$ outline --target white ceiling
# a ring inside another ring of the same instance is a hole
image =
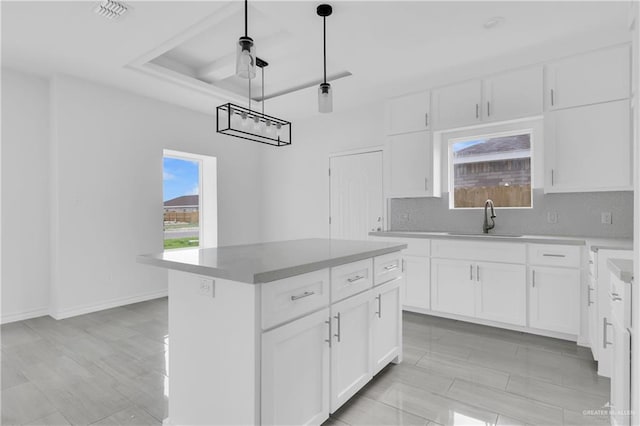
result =
[[[93,13],[96,2],[71,1],[67,2],[2,2],[2,65],[46,76],[62,72],[213,114],[216,104],[232,99],[225,90],[202,82],[220,80],[232,67],[236,40],[244,31],[241,17],[242,1],[228,1],[146,1],[126,2],[132,8],[122,20],[110,21]],[[354,74],[334,82],[334,108],[339,111],[369,101],[410,90],[421,81],[421,76],[441,74],[492,58],[524,52],[537,46],[553,46],[571,39],[601,39],[610,34],[626,31],[629,2],[604,1],[600,2],[442,1],[332,1],[334,12],[327,20],[328,74],[346,70]],[[249,34],[254,38],[259,56],[270,62],[266,75],[267,90],[319,79],[322,75],[322,23],[314,11],[319,1],[250,1]],[[291,119],[316,114],[318,89],[312,87],[266,101],[267,113]],[[146,73],[130,66],[146,58],[146,62],[161,56],[183,67],[182,76],[195,72],[201,77],[197,84],[178,84],[176,79]],[[506,19],[503,25],[487,31],[482,24],[496,15]]]

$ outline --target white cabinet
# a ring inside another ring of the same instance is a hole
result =
[[[408,309],[417,308],[426,310],[430,309],[430,259],[427,257],[404,254],[403,259],[403,263],[405,280],[404,287],[404,301],[403,306]]]
[[[475,316],[484,319],[517,325],[526,326],[526,267],[522,265],[487,262],[478,262],[476,266],[475,277],[477,284],[476,289],[477,293],[476,298]]]
[[[629,100],[622,100],[583,107],[560,110],[547,113],[545,119],[545,193],[558,192],[581,192],[627,190],[632,190],[632,143],[630,135],[630,117]]]
[[[386,135],[393,135],[428,130],[430,126],[430,91],[423,91],[387,100],[385,107],[386,109]]]
[[[387,182],[387,197],[411,197],[440,196],[440,168],[439,164],[440,156],[438,147],[433,146],[431,132],[417,132],[389,137],[386,143],[385,150]]]
[[[580,279],[580,271],[573,269],[534,266],[530,267],[530,296],[529,301],[530,327],[574,335],[580,334],[580,316],[579,307],[580,293],[579,289]]]
[[[488,77],[483,80],[484,103],[483,108],[485,121],[500,121],[543,114],[543,74],[541,65],[512,71]]]
[[[330,352],[328,340],[329,336],[329,309],[328,308],[262,334],[261,396],[262,424],[267,425],[293,424],[298,425],[320,425],[329,417],[329,404]]]
[[[570,57],[547,65],[546,70],[547,93],[546,98],[548,107],[552,110],[598,103],[628,98],[630,94],[630,53],[628,44]]]
[[[330,405],[332,413],[351,397],[372,378],[371,354],[372,340],[371,316],[373,300],[372,291],[369,290],[332,305],[331,309],[332,325],[331,370],[331,390]]]
[[[474,317],[475,309],[475,292],[474,271],[474,264],[468,261],[444,259],[432,259],[431,270],[431,302],[432,310],[448,313]]]
[[[398,278],[374,288],[373,291],[374,298],[372,328],[372,359],[373,376],[381,370],[390,362],[400,354],[401,350],[401,337],[402,319],[400,305],[400,292],[402,279]]]
[[[433,127],[439,129],[445,129],[458,127],[475,124],[481,121],[482,107],[482,84],[480,80],[472,80],[466,82],[436,89],[433,92],[433,112],[434,120]]]

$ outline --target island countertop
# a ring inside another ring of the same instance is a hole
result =
[[[252,284],[265,283],[326,268],[357,261],[401,250],[407,247],[407,244],[382,242],[340,240],[332,239],[303,239],[297,240],[272,242],[246,245],[228,246],[213,248],[182,249],[138,256],[136,260],[140,263]]]

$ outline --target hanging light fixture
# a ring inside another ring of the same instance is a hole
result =
[[[229,103],[218,106],[216,110],[216,132],[236,137],[261,143],[277,146],[291,145],[291,123],[287,121],[271,116],[264,114],[264,107],[265,100],[264,89],[264,68],[269,64],[265,61],[256,57],[255,60],[256,65],[261,69],[262,79],[262,95],[260,99],[262,106],[262,112],[255,111],[251,109],[251,81],[249,78],[248,103],[248,108]]]
[[[239,38],[236,50],[236,76],[247,79],[253,79],[256,75],[256,54],[253,39],[248,36],[248,0],[245,0],[244,9],[245,34]]]
[[[331,86],[326,79],[326,17],[332,15],[332,6],[328,4],[322,4],[317,7],[317,14],[323,18],[323,49],[324,71],[324,78],[323,83],[320,84],[318,91],[318,98],[319,112],[324,113],[328,113],[332,112],[332,90]]]

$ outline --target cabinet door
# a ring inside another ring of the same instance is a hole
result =
[[[547,104],[551,110],[579,106],[628,98],[630,94],[630,53],[628,45],[601,50],[571,57],[546,66],[547,87]]]
[[[402,278],[398,278],[373,289],[374,299],[374,309],[372,323],[372,343],[373,369],[372,373],[375,375],[392,360],[401,354],[401,332],[402,322],[400,303],[400,293]]]
[[[579,306],[580,294],[579,290],[580,280],[580,270],[544,267],[532,267],[530,273],[530,327],[575,335],[579,334],[579,323],[580,317]]]
[[[387,100],[386,105],[386,122],[387,134],[391,135],[428,130],[430,122],[430,91],[423,91]]]
[[[436,174],[439,178],[439,171],[435,174],[434,163],[434,152],[430,132],[418,132],[390,137],[386,147],[388,164],[389,186],[388,197],[413,197],[440,196],[439,180],[436,181]]]
[[[589,339],[591,351],[593,356],[596,361],[599,359],[599,348],[598,333],[599,324],[598,317],[598,302],[597,304],[598,297],[597,284],[596,279],[592,276],[590,276],[588,281],[587,294],[588,330]]]
[[[330,375],[329,362],[330,358],[329,341],[329,310],[328,308],[262,334],[261,402],[262,424],[269,425],[295,424],[300,425],[320,425],[329,417],[329,379]]]
[[[481,80],[474,80],[459,84],[445,87],[433,91],[434,120],[433,127],[439,129],[443,129],[454,128],[477,123],[481,120],[482,110]]]
[[[630,136],[630,113],[628,100],[555,111],[548,113],[545,119],[545,192],[581,192],[619,190],[632,190],[632,144]]]
[[[373,301],[372,289],[347,299],[335,304],[331,307],[332,317],[332,330],[333,336],[331,352],[331,414],[336,410],[372,378],[371,357],[371,325]]]
[[[524,265],[505,264],[497,263],[482,262],[476,264],[476,317],[484,319],[517,325],[526,326],[526,269]]]
[[[428,257],[404,255],[403,260],[405,282],[404,285],[404,306],[409,307],[413,307],[425,309],[430,309],[430,262]]]
[[[469,316],[474,316],[475,310],[474,265],[470,262],[445,259],[432,259],[431,268],[431,304],[432,310],[447,313]]]
[[[498,121],[543,114],[543,76],[542,67],[533,67],[514,71],[490,77],[483,81],[483,88],[485,99],[483,107],[485,121]]]
[[[630,392],[630,387],[631,368],[630,364],[631,344],[631,335],[624,326],[614,319],[611,327],[612,337],[611,335],[613,355],[612,370],[610,389],[612,416],[611,414],[611,424],[618,426],[630,426],[630,414],[624,414],[629,412],[631,399]]]

